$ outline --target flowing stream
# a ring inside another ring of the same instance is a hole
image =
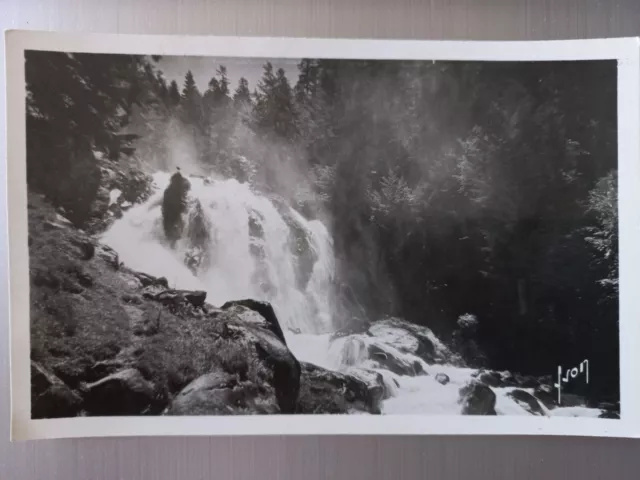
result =
[[[287,338],[289,347],[297,358],[328,369],[360,375],[373,370],[382,374],[391,397],[384,401],[383,414],[460,414],[459,389],[473,378],[474,369],[453,366],[448,360],[453,354],[426,328],[416,326],[418,333],[429,338],[440,361],[430,364],[414,353],[416,339],[391,321],[372,327],[369,335],[357,334],[334,339],[332,284],[334,275],[334,260],[331,235],[319,220],[309,221],[280,199],[267,197],[252,190],[249,184],[232,180],[218,180],[190,177],[189,204],[182,237],[173,247],[168,243],[163,229],[161,205],[164,191],[170,181],[170,174],[160,172],[153,175],[157,191],[146,203],[133,206],[104,233],[102,240],[117,251],[121,261],[131,268],[167,279],[172,288],[205,290],[208,303],[219,306],[229,300],[251,298],[271,302]],[[531,415],[526,409],[506,394],[515,388],[493,388],[497,396],[496,409],[497,414]],[[399,367],[418,368],[423,374],[407,375],[389,370],[370,358],[371,345],[395,359]],[[601,410],[578,407],[547,410],[541,405],[547,415],[597,416]],[[438,374],[447,374],[449,381],[444,386],[435,379]],[[120,192],[113,191],[112,202]]]

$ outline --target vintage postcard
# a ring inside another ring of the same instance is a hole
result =
[[[639,68],[637,39],[543,42],[448,42],[88,35],[14,31],[7,33],[7,77],[11,308],[12,439],[84,436],[286,434],[518,434],[638,436],[640,432],[638,361],[640,259]]]

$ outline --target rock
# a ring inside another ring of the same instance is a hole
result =
[[[101,258],[109,265],[116,270],[120,269],[120,264],[119,257],[116,251],[106,245],[100,244],[96,250],[97,255]]]
[[[221,372],[216,372],[201,376],[185,387],[173,400],[165,412],[166,415],[223,415],[246,414],[269,414],[280,413],[274,390],[247,382],[240,382],[236,376]]]
[[[286,345],[286,340],[274,310],[270,303],[248,299],[240,300],[227,302],[222,306],[222,310],[228,310],[238,306],[244,307],[257,313],[261,316],[263,320],[252,318],[248,321],[254,323],[257,319],[257,323],[262,327],[272,332]]]
[[[156,286],[152,285],[146,288],[143,297],[157,301],[170,308],[175,310],[187,303],[194,307],[198,308],[204,306],[207,295],[205,291],[174,290],[175,289],[164,290],[159,293],[154,294],[148,289]]]
[[[533,396],[539,401],[548,409],[552,409],[558,407],[557,400],[557,394],[555,394],[552,386],[546,385],[539,385],[534,391]]]
[[[443,373],[439,373],[435,376],[435,380],[439,382],[440,384],[445,385],[449,383],[451,381],[450,380],[449,376]]]
[[[197,307],[202,307],[205,303],[206,298],[207,294],[205,291],[190,291],[183,294],[185,298],[192,306]]]
[[[447,362],[451,359],[452,355],[451,351],[436,337],[430,329],[395,318],[388,318],[373,323],[369,329],[367,334],[376,338],[402,352],[406,353],[410,353],[419,357],[429,364]]]
[[[96,249],[94,244],[88,240],[83,240],[85,241],[80,241],[78,245],[80,249],[81,253],[82,259],[86,261],[90,260],[94,257]]]
[[[301,291],[305,290],[313,272],[313,268],[318,258],[317,254],[310,242],[310,232],[296,218],[289,208],[281,211],[282,217],[287,224],[290,232],[289,239],[289,247],[297,263],[296,274],[296,278],[298,287]]]
[[[539,386],[539,382],[535,377],[528,375],[523,375],[517,374],[513,377],[515,378],[515,382],[519,387],[524,388],[535,388]]]
[[[418,373],[413,365],[393,355],[390,351],[386,350],[375,344],[370,344],[368,347],[368,353],[371,359],[378,363],[382,367],[398,375],[416,376]]]
[[[96,416],[105,415],[113,416],[118,415],[140,415],[153,406],[155,394],[153,385],[145,379],[139,371],[131,368],[114,373],[94,383],[86,385],[85,404],[85,409],[88,414]]]
[[[380,414],[380,404],[383,394],[382,386],[376,383],[367,384],[360,379],[350,375],[327,370],[312,364],[301,362],[302,369],[300,393],[297,403],[297,412],[305,414],[341,414],[357,412],[362,412],[376,414]]]
[[[489,371],[480,374],[477,378],[482,383],[488,386],[493,387],[499,387],[503,385],[502,377],[499,372]]]
[[[288,349],[285,345],[279,345],[272,340],[261,335],[260,342],[255,344],[255,347],[258,358],[272,373],[272,383],[275,389],[278,404],[282,413],[294,413],[296,409],[296,405],[300,389],[300,385],[301,367],[298,361]]]
[[[32,418],[36,419],[53,418],[67,418],[77,416],[82,408],[82,398],[65,385],[53,385],[36,398],[31,404]]]
[[[462,415],[496,415],[495,407],[496,401],[496,395],[489,387],[476,381],[473,381],[460,389],[460,397],[459,402],[462,406]]]
[[[611,419],[620,419],[620,412],[619,403],[603,403],[597,406],[602,410],[598,418]]]
[[[259,384],[263,383],[274,387],[279,408],[282,413],[294,413],[299,392],[301,368],[299,362],[287,347],[278,320],[269,304],[250,300],[245,303],[258,308],[269,306],[265,314],[269,317],[270,321],[257,312],[238,303],[227,304],[225,309],[209,311],[208,315],[215,318],[216,324],[222,327],[220,335],[224,341],[219,348],[228,352],[223,357],[235,359],[226,367],[222,369],[228,373],[240,373],[241,379],[248,378]]]
[[[537,399],[533,395],[523,390],[517,389],[507,393],[507,396],[513,399],[517,403],[530,413],[534,415],[542,416],[545,414]]]
[[[84,374],[85,376],[85,381],[92,382],[96,382],[101,379],[113,374],[117,373],[118,371],[123,370],[124,366],[121,361],[113,360],[102,360],[104,361],[99,361],[87,368]]]
[[[185,223],[183,217],[187,210],[188,202],[187,196],[191,186],[189,180],[182,176],[180,172],[176,172],[171,177],[169,186],[164,190],[162,205],[162,214],[163,226],[166,237],[173,245],[182,235]]]
[[[31,362],[31,414],[33,419],[52,418],[64,418],[77,416],[81,409],[82,405],[82,398],[76,393],[71,390],[65,383],[52,373],[36,362]]]

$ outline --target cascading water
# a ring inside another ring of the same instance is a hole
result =
[[[153,181],[158,188],[155,195],[145,203],[131,208],[103,235],[103,241],[116,250],[124,263],[132,268],[158,276],[165,276],[172,288],[205,290],[210,303],[220,305],[229,300],[251,298],[271,302],[284,329],[306,333],[332,332],[329,292],[334,270],[331,236],[319,220],[309,221],[283,203],[277,206],[275,202],[252,191],[249,185],[233,180],[211,180],[195,177],[190,178],[190,203],[184,231],[189,232],[194,209],[201,211],[202,220],[210,229],[203,249],[207,257],[205,266],[195,273],[185,264],[185,260],[192,252],[192,245],[187,234],[172,248],[164,238],[161,207],[164,189],[169,185],[170,175],[166,173],[156,173]],[[298,278],[301,270],[300,257],[306,255],[314,258],[305,286],[300,288]],[[309,251],[293,252],[297,239]]]
[[[414,326],[418,336],[426,337],[439,361],[429,364],[418,353],[415,337],[391,321],[374,324],[366,334],[355,334],[333,339],[332,287],[334,275],[332,239],[326,227],[318,220],[309,221],[280,199],[267,197],[252,190],[250,185],[233,180],[218,180],[190,177],[189,205],[182,236],[173,246],[167,241],[162,222],[162,196],[170,181],[170,173],[156,173],[154,177],[157,193],[145,203],[131,208],[104,234],[102,240],[118,252],[120,259],[131,268],[167,279],[172,288],[205,290],[208,303],[220,306],[226,301],[248,298],[269,301],[273,306],[287,338],[288,346],[297,358],[331,370],[346,372],[362,377],[374,372],[382,375],[386,389],[392,396],[384,402],[383,413],[460,414],[459,389],[473,378],[475,370],[448,365],[453,355],[427,328]],[[507,395],[513,388],[495,388],[497,414],[531,414]],[[600,410],[583,408],[545,410],[546,415],[598,416]],[[384,358],[394,358],[395,365],[384,369],[380,361],[371,358],[372,349]],[[396,369],[421,370],[421,375],[404,375]],[[436,379],[438,373],[447,375],[449,383],[442,385]]]

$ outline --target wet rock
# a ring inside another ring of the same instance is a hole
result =
[[[257,313],[261,318],[245,315],[247,321],[251,323],[255,323],[262,327],[272,332],[286,345],[286,340],[274,310],[270,303],[251,299],[245,299],[243,300],[239,300],[227,302],[222,306],[222,310],[229,310],[239,306],[243,307]],[[237,313],[242,316],[242,312]]]
[[[305,414],[340,414],[358,412],[380,414],[380,404],[383,393],[382,386],[375,382],[368,384],[361,380],[350,375],[327,370],[312,364],[301,362],[302,369],[300,393],[297,404],[297,412]]]
[[[137,369],[127,369],[115,373],[85,387],[85,409],[88,414],[96,416],[105,415],[140,415],[153,406],[155,397],[154,386],[144,378]]]
[[[489,371],[487,372],[483,372],[478,375],[478,381],[488,386],[493,387],[499,387],[503,385],[502,377],[499,372]]]
[[[489,387],[476,381],[473,381],[460,389],[460,395],[459,402],[462,406],[462,415],[496,415],[495,407],[496,401],[496,395]]]
[[[166,415],[226,415],[249,414],[269,414],[280,413],[274,390],[266,387],[247,382],[240,382],[237,377],[223,372],[216,372],[201,376],[185,387],[173,400],[165,412]]]
[[[545,414],[537,399],[533,395],[523,390],[517,389],[507,393],[507,396],[511,398],[531,414],[541,416]]]
[[[368,330],[368,335],[382,339],[387,344],[404,353],[410,353],[419,357],[426,362],[430,364],[447,362],[451,359],[452,355],[451,351],[435,336],[431,330],[426,327],[413,324],[397,318],[390,318],[374,322]]]
[[[443,373],[438,373],[437,375],[436,373],[435,380],[437,381],[441,384],[444,385],[448,384],[450,381],[450,380],[449,376]]]
[[[557,400],[557,395],[554,391],[553,387],[546,385],[539,385],[534,391],[533,396],[539,401],[548,409],[552,409],[558,407]]]
[[[515,377],[515,382],[519,387],[524,388],[534,388],[538,387],[540,383],[535,377],[528,375],[523,375],[517,374],[513,377]]]
[[[390,351],[386,350],[375,344],[368,345],[368,353],[371,359],[377,363],[382,367],[398,375],[403,375],[414,376],[418,374],[413,364],[411,364],[393,355]]]

